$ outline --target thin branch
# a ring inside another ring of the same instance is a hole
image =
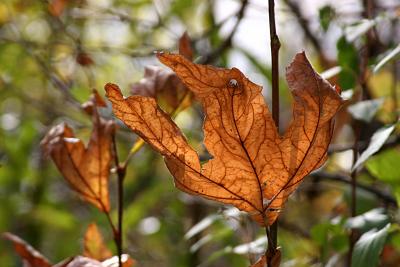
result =
[[[356,180],[355,186],[360,189],[364,190],[374,195],[386,204],[392,206],[397,207],[397,202],[395,198],[390,194],[379,189],[373,186],[361,183],[357,181]],[[322,171],[318,171],[311,174],[309,175],[312,177],[319,180],[325,180],[344,183],[349,185],[352,184],[351,178],[350,176],[336,173],[330,173]]]
[[[272,116],[274,120],[276,126],[279,132],[279,50],[281,45],[276,31],[275,14],[275,5],[274,0],[269,0],[268,3],[269,23],[270,35],[271,64],[272,72]],[[276,220],[271,226],[266,228],[266,233],[268,237],[268,248],[265,254],[267,259],[267,263],[268,267],[272,267],[272,262],[277,251],[278,220]]]
[[[122,260],[123,240],[123,236],[122,232],[123,228],[123,183],[126,173],[126,165],[122,166],[120,165],[117,150],[116,142],[115,138],[115,134],[114,132],[112,139],[113,137],[113,145],[115,165],[117,175],[118,179],[118,214],[118,228],[115,234],[114,233],[114,238],[118,252],[118,257],[119,267],[122,267]]]
[[[240,8],[237,14],[237,21],[229,35],[226,38],[220,45],[219,47],[212,51],[201,59],[199,63],[203,64],[207,64],[212,62],[216,60],[224,51],[231,47],[233,38],[241,22],[244,17],[245,11],[249,1],[247,0],[242,0],[242,3]]]

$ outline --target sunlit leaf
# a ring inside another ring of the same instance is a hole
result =
[[[382,181],[387,182],[391,184],[395,184],[400,185],[400,170],[399,166],[400,160],[400,151],[395,148],[391,149],[387,149],[372,157],[367,161],[365,165],[369,172],[375,177]]]
[[[370,142],[367,148],[360,156],[352,168],[352,170],[353,170],[359,167],[371,156],[378,151],[382,147],[393,131],[394,129],[394,125],[391,126],[382,128],[376,131],[371,138]]]
[[[188,193],[201,196],[235,206],[241,210],[249,212],[260,224],[269,225],[274,222],[288,197],[297,187],[304,177],[313,170],[321,166],[326,160],[326,153],[332,134],[332,118],[340,107],[342,101],[335,88],[317,75],[303,53],[297,55],[294,61],[287,69],[287,79],[295,99],[294,110],[294,120],[284,136],[279,136],[271,115],[264,102],[260,87],[251,82],[237,69],[222,69],[194,64],[179,55],[167,54],[159,54],[160,60],[174,70],[183,82],[195,95],[202,104],[206,115],[204,126],[205,136],[205,144],[209,152],[214,158],[201,166],[197,153],[188,145],[186,139],[169,116],[158,107],[153,98],[134,96],[124,99],[118,86],[113,84],[106,84],[107,96],[112,103],[114,114],[123,121],[155,149],[164,156],[167,166],[175,179],[175,186]]]
[[[349,113],[351,114],[353,118],[364,121],[368,123],[371,122],[379,108],[381,107],[384,102],[384,98],[378,98],[380,99],[376,99],[361,101],[349,106],[348,109]]]
[[[392,60],[396,58],[396,57],[400,52],[400,44],[399,44],[392,50],[383,58],[377,63],[373,70],[374,74],[375,73],[382,67],[387,63]]]
[[[76,138],[72,130],[68,125],[63,123],[52,128],[41,142],[43,148],[51,157],[60,171],[73,189],[84,199],[93,204],[101,210],[109,212],[110,208],[109,200],[108,183],[111,164],[113,158],[112,153],[112,139],[115,129],[114,121],[101,119],[97,111],[97,107],[105,105],[103,101],[99,99],[99,97],[95,92],[90,102],[84,105],[84,109],[92,116],[93,130],[88,144],[86,148],[81,140]]]
[[[90,258],[98,260],[104,260],[111,257],[112,255],[111,251],[108,249],[104,243],[103,238],[96,224],[93,223],[88,226],[84,238],[84,251],[83,255]]]
[[[391,224],[387,224],[385,227],[378,231],[374,229],[370,231],[363,234],[360,238],[355,245],[352,257],[352,262],[351,267],[363,267],[367,266],[370,267],[374,267],[378,266],[379,258],[386,240],[388,234],[388,230]]]

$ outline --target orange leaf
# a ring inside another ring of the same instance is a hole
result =
[[[267,259],[265,255],[261,256],[263,257],[260,257],[258,261],[250,266],[251,267],[265,267],[267,264],[267,260],[265,259]]]
[[[270,264],[271,264],[271,267],[278,267],[280,266],[281,258],[281,252],[279,248],[275,251],[275,253],[272,257]],[[267,259],[266,255],[262,255],[257,262],[251,265],[250,267],[266,267],[267,265]]]
[[[97,260],[104,260],[112,256],[112,252],[108,249],[104,243],[103,238],[96,224],[94,223],[93,223],[88,226],[84,238],[84,251],[83,255]]]
[[[107,212],[110,210],[108,186],[109,175],[112,158],[112,138],[114,133],[115,127],[114,123],[100,118],[96,107],[104,104],[99,96],[95,93],[92,97],[91,101],[84,106],[85,111],[92,115],[93,129],[88,145],[85,149],[83,142],[75,137],[71,128],[67,125],[63,123],[54,127],[50,130],[42,141],[41,144],[44,149],[51,157],[64,177],[75,191],[79,193],[81,197],[94,205],[101,210]]]
[[[63,12],[67,5],[69,0],[53,0],[49,3],[48,7],[48,11],[49,9],[50,14],[56,17],[59,17]]]
[[[193,60],[193,55],[194,53],[191,44],[191,40],[187,32],[183,32],[185,33],[180,37],[178,45],[179,45],[179,54],[184,56],[187,59],[191,61]]]
[[[293,63],[287,69],[287,80],[295,100],[293,109],[294,119],[283,137],[278,134],[271,115],[261,94],[261,87],[251,82],[237,69],[223,69],[195,64],[187,60],[183,56],[170,54],[158,54],[159,60],[173,69],[182,81],[195,95],[202,104],[206,116],[204,124],[204,142],[208,151],[214,157],[201,167],[197,153],[189,146],[184,136],[168,115],[159,108],[154,100],[148,97],[134,96],[124,99],[118,87],[112,84],[106,84],[107,96],[112,103],[114,114],[145,140],[157,151],[163,155],[167,166],[174,177],[175,185],[180,189],[188,193],[235,206],[241,210],[249,212],[261,225],[270,225],[274,222],[287,199],[307,174],[319,167],[325,162],[333,128],[333,117],[342,104],[342,100],[333,87],[316,73],[306,58],[304,52],[295,56]]]
[[[51,265],[47,259],[31,246],[23,240],[17,236],[14,235],[10,233],[3,233],[2,236],[6,239],[10,240],[14,245],[14,249],[17,254],[26,261],[28,267],[50,267]]]

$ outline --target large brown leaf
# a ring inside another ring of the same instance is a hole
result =
[[[95,93],[90,101],[83,106],[85,110],[92,115],[93,129],[88,145],[86,148],[81,140],[75,138],[73,131],[68,125],[63,123],[52,128],[41,142],[42,147],[49,154],[64,177],[76,192],[87,201],[93,204],[101,210],[106,212],[110,211],[108,184],[111,163],[113,158],[112,155],[112,137],[114,133],[115,126],[112,121],[105,120],[100,117],[97,111],[97,107],[104,105],[100,97]]]
[[[195,95],[202,104],[206,116],[204,124],[204,142],[213,159],[201,166],[197,153],[189,146],[184,136],[168,115],[159,108],[154,100],[148,97],[134,96],[124,99],[118,87],[112,84],[105,85],[107,96],[112,103],[114,114],[166,158],[166,164],[173,176],[177,187],[185,192],[236,206],[241,210],[249,212],[261,225],[271,225],[276,219],[288,196],[296,188],[306,175],[326,161],[326,151],[331,138],[333,126],[332,119],[343,102],[333,86],[324,80],[313,70],[304,53],[296,54],[294,61],[287,69],[287,81],[294,97],[293,120],[289,128],[282,138],[278,133],[261,93],[261,87],[251,82],[237,69],[223,69],[195,64],[178,55],[170,54],[158,54],[160,61],[172,68],[182,81]]]
[[[51,265],[47,259],[30,245],[20,238],[10,233],[3,233],[2,235],[5,239],[9,240],[13,243],[15,252],[23,259],[28,267],[50,267]]]

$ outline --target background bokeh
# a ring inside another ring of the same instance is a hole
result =
[[[78,197],[69,187],[51,161],[41,151],[39,143],[51,126],[64,121],[73,127],[80,138],[87,140],[91,130],[90,119],[79,106],[88,99],[93,88],[103,94],[104,83],[117,82],[128,96],[131,85],[143,78],[144,66],[159,65],[153,51],[177,51],[178,39],[186,30],[192,40],[196,61],[224,67],[238,67],[254,82],[263,85],[266,102],[270,103],[271,76],[267,1],[207,0],[1,0],[0,5],[0,232],[10,231],[25,239],[53,262],[81,253],[83,233],[91,222],[98,223],[111,249],[115,249],[105,217]],[[279,241],[283,253],[282,266],[344,266],[351,229],[356,229],[359,235],[373,228],[380,229],[391,221],[391,228],[380,259],[380,266],[400,266],[400,242],[398,201],[400,197],[400,155],[398,130],[394,131],[377,154],[371,157],[352,177],[357,180],[356,219],[351,219],[351,170],[355,135],[360,152],[365,149],[375,130],[398,122],[400,64],[398,55],[400,51],[400,2],[396,0],[306,0],[276,0],[277,31],[282,44],[280,52],[281,133],[291,120],[291,97],[284,79],[285,68],[297,52],[304,50],[316,69],[333,83],[338,84],[349,101],[338,116],[330,159],[322,169],[306,178],[304,183],[290,199],[280,218]],[[124,216],[125,251],[138,261],[138,266],[226,266],[237,267],[248,266],[263,251],[265,244],[264,230],[260,228],[245,215],[234,209],[182,193],[174,188],[172,179],[160,156],[145,146],[131,159],[125,181]],[[203,153],[201,124],[203,115],[199,104],[195,104],[177,115],[176,120],[194,147]],[[137,137],[121,124],[117,137],[119,157],[124,160]],[[0,266],[20,266],[20,262],[8,242],[0,240]],[[112,203],[115,208],[116,178],[113,174],[110,186]],[[102,110],[102,116],[112,118],[109,108]],[[245,8],[244,17],[238,16],[240,8]]]

